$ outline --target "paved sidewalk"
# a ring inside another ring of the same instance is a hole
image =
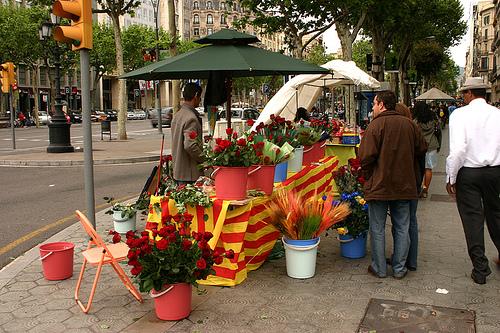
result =
[[[81,260],[81,250],[86,246],[85,234],[77,223],[51,238],[47,242],[65,240],[76,244],[75,252],[74,277],[64,281],[46,281],[43,277],[37,248],[30,250],[0,271],[0,331],[13,332],[224,332],[355,332],[362,319],[370,297],[474,310],[476,314],[477,333],[500,332],[500,271],[492,264],[492,272],[485,285],[477,285],[470,279],[471,265],[468,257],[462,228],[455,204],[449,200],[444,187],[444,159],[448,148],[442,147],[439,166],[434,175],[428,199],[419,201],[420,246],[419,265],[417,272],[410,272],[403,281],[391,278],[378,279],[368,274],[369,256],[358,261],[341,258],[338,244],[333,236],[323,237],[320,245],[315,277],[305,280],[298,280],[286,277],[285,258],[266,263],[258,270],[249,273],[248,279],[238,286],[230,288],[210,287],[206,295],[196,296],[190,318],[177,322],[162,322],[155,319],[152,301],[144,294],[145,304],[139,304],[120,283],[109,267],[104,269],[90,314],[84,315],[74,301],[73,295]],[[111,216],[98,212],[98,229],[103,236],[112,225]],[[498,254],[486,235],[487,255],[491,260]],[[92,279],[87,279],[82,292],[88,291]],[[448,289],[448,294],[435,293],[437,288]],[[387,232],[388,248],[392,247],[391,237]]]

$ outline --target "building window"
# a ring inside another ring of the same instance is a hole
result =
[[[48,85],[47,78],[47,71],[45,67],[40,67],[39,73],[40,77],[40,86],[46,86]]]
[[[197,24],[201,23],[199,21],[199,15],[197,14],[195,14],[193,18],[193,24]]]
[[[489,25],[490,21],[490,19],[489,14],[487,17],[486,15],[483,19],[483,25]]]
[[[214,9],[213,8],[212,2],[211,1],[207,1],[206,8],[210,10]]]
[[[227,24],[226,16],[225,15],[221,15],[220,22],[222,24]]]
[[[481,60],[481,69],[483,70],[487,70],[488,68],[488,57],[482,57]]]
[[[209,35],[213,33],[213,29],[211,28],[207,28],[207,35]]]
[[[233,3],[233,11],[237,11],[237,4],[235,3]]]
[[[194,36],[199,36],[199,28],[194,28],[193,33]]]
[[[199,9],[199,5],[198,1],[194,1],[193,4],[193,8],[194,10],[198,10]]]
[[[207,17],[207,24],[213,24],[213,16],[210,14],[208,14]]]
[[[485,29],[484,32],[484,39],[487,40],[488,38],[488,29]]]
[[[219,10],[225,10],[225,2],[220,2]]]
[[[27,81],[26,68],[25,66],[19,66],[18,83],[20,85],[27,85]]]
[[[233,23],[237,21],[238,19],[239,18],[235,15],[234,17],[233,15]]]

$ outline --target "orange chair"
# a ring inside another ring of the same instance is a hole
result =
[[[82,252],[84,258],[81,270],[75,291],[75,299],[78,304],[85,314],[89,312],[103,265],[110,264],[116,272],[123,283],[132,294],[139,302],[143,302],[142,296],[137,290],[119,264],[120,261],[127,260],[127,256],[129,248],[125,243],[109,244],[105,244],[102,239],[97,233],[88,219],[84,214],[76,210],[77,217],[87,233],[91,237],[86,250]],[[87,306],[85,306],[79,299],[79,292],[87,262],[92,265],[97,266],[97,269]]]

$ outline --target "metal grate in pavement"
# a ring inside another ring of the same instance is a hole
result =
[[[432,194],[430,197],[430,201],[441,202],[447,202],[454,203],[456,202],[455,199],[454,199],[447,194]]]
[[[365,315],[358,329],[358,333],[382,332],[387,333],[398,333],[402,332],[423,333],[435,332],[446,333],[476,333],[475,320],[475,312],[471,310],[443,307],[421,304],[411,303],[371,298],[366,310]]]

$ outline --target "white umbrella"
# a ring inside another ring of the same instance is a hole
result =
[[[267,104],[252,128],[252,130],[261,122],[268,123],[271,114],[277,115],[293,121],[298,107],[304,107],[309,110],[314,105],[321,94],[324,87],[330,87],[336,85],[352,84],[357,85],[364,85],[370,88],[375,89],[380,87],[380,83],[362,70],[352,61],[347,62],[342,60],[333,60],[321,66],[330,70],[331,74],[305,74],[297,75],[286,83],[271,99]]]
[[[417,97],[416,96],[416,100],[447,100],[451,101],[455,100],[454,98],[448,95],[440,90],[436,88],[432,88],[421,95]]]

